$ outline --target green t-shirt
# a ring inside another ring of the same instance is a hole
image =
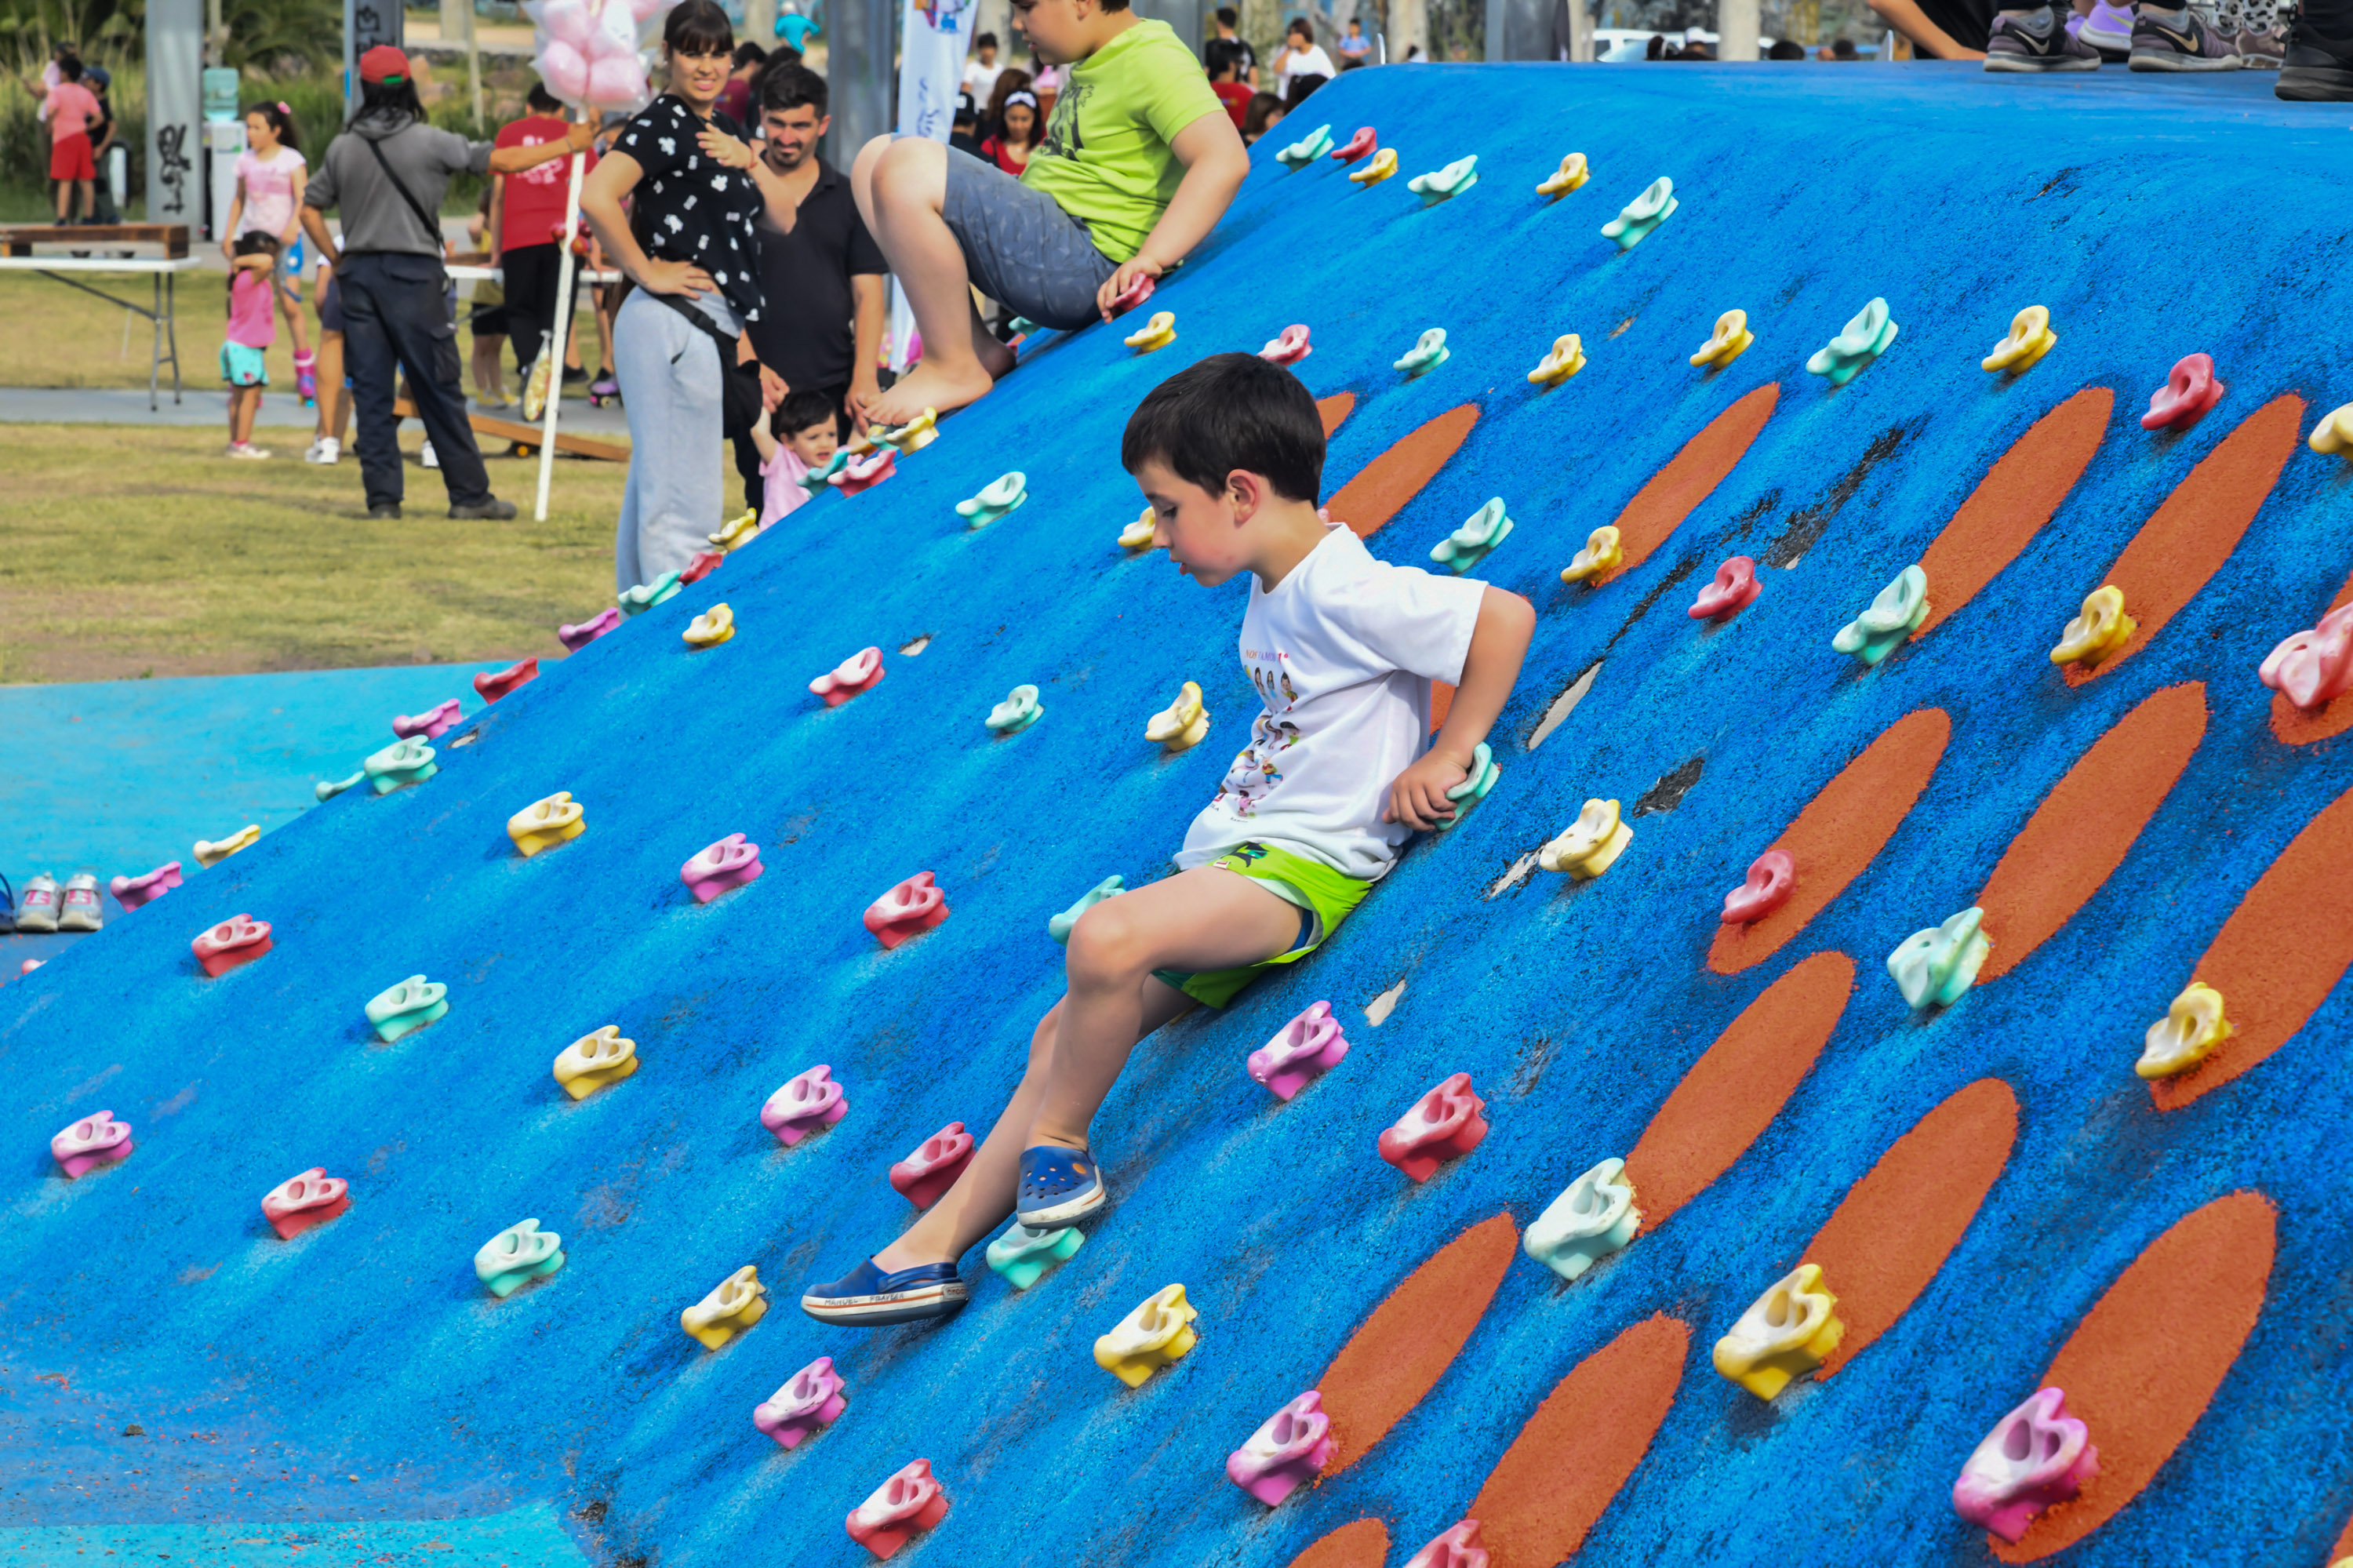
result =
[[[1085,60],[1068,69],[1044,136],[1022,175],[1023,183],[1051,196],[1066,211],[1087,225],[1096,249],[1117,263],[1134,258],[1173,198],[1184,174],[1169,144],[1199,118],[1224,112],[1195,57],[1165,22],[1141,18]]]

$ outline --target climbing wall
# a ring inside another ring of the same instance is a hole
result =
[[[451,1519],[549,1506],[595,1563],[865,1562],[842,1519],[903,1465],[927,1458],[951,1508],[904,1562],[1392,1565],[1471,1516],[1496,1564],[2327,1563],[2348,1514],[2345,969],[2353,947],[2352,698],[2302,715],[2256,678],[2274,644],[2318,620],[2345,585],[2348,466],[2305,438],[2353,388],[2343,364],[2341,132],[2243,83],[2001,83],[1960,70],[1422,69],[1352,75],[1283,129],[1376,127],[1399,174],[1365,187],[1330,159],[1287,170],[1270,139],[1213,242],[1149,303],[1175,313],[1176,342],[1139,355],[1107,329],[1037,345],[1013,379],[864,494],[827,498],[436,742],[439,773],[412,789],[337,797],[0,993],[1,1145],[14,1150],[0,1252],[10,1386],[46,1377],[79,1402],[4,1457],[5,1523]],[[1325,950],[1145,1044],[1095,1128],[1115,1200],[1074,1257],[1023,1292],[966,1258],[973,1305],[947,1324],[852,1334],[803,1319],[798,1287],[843,1274],[912,1217],[885,1172],[945,1124],[993,1117],[1062,971],[1046,921],[1105,876],[1155,877],[1245,735],[1255,701],[1232,653],[1244,588],[1207,591],[1115,540],[1140,503],[1115,455],[1126,412],[1191,358],[1260,345],[1295,322],[1313,329],[1299,373],[1333,420],[1326,497],[1386,560],[1413,563],[1494,495],[1517,525],[1476,573],[1534,601],[1539,628],[1493,744],[1502,779],[1458,829],[1419,841]],[[2010,1545],[1954,1513],[1954,1479],[1994,1423],[2046,1385],[2089,1425],[2100,1473]],[[1770,1285],[1807,1263],[1839,1298],[1841,1343],[1770,1402],[1716,1374],[1710,1351]],[[1521,1252],[1521,1234],[1576,1176],[1622,1157],[1644,1219],[1632,1245],[1570,1283]],[[1304,1390],[1320,1390],[1337,1446],[1319,1481],[1270,1510],[1225,1479],[1226,1455]],[[1419,1184],[1377,1156],[1377,1136],[1452,1073],[1485,1099],[1486,1139]],[[1906,938],[1975,906],[1992,946],[1976,984],[1945,1008],[1908,1007],[1886,963]],[[1200,1313],[1193,1351],[1132,1391],[1093,1363],[1093,1340],[1171,1283]],[[2220,991],[2237,1033],[2193,1074],[2152,1087],[2134,1073],[2145,1031],[2194,978]],[[1245,1057],[1319,999],[1345,1028],[1347,1058],[1287,1104],[1246,1075]],[[847,1411],[789,1453],[754,1426],[754,1406],[820,1355],[845,1379]],[[474,1250],[525,1215],[563,1235],[564,1269],[499,1301],[476,1280]],[[848,1097],[840,1123],[786,1150],[758,1119],[778,1086],[821,1063]],[[1912,564],[1931,609],[1874,668],[1831,641]],[[1590,881],[1535,863],[1591,799],[1619,801],[1632,842]],[[263,1221],[261,1195],[312,1166],[350,1181],[348,1213],[288,1243]],[[678,1318],[745,1264],[775,1292],[767,1317],[714,1352]],[[131,1159],[69,1183],[45,1150],[58,1127],[105,1107],[135,1129]],[[606,1023],[637,1044],[637,1073],[575,1103],[550,1075],[557,1053]],[[2089,670],[2048,658],[2087,594],[2114,584],[2138,630]],[[929,870],[953,913],[890,952],[860,922],[870,902]],[[362,1005],[411,974],[448,985],[446,1018],[386,1046]],[[1900,332],[1842,387],[1805,366],[1875,296]],[[2188,429],[2144,430],[2149,395],[2201,352],[2228,390]],[[1723,897],[1777,844],[1797,870],[1791,903],[1745,927],[1721,922]],[[678,868],[731,832],[758,845],[763,876],[700,906]],[[188,943],[239,912],[273,924],[271,953],[207,980]],[[525,860],[504,824],[557,789],[586,807],[582,836]],[[2021,375],[1978,368],[2023,307],[2045,306],[2059,341]],[[1208,739],[1171,757],[1143,736],[1187,679],[1204,688]],[[1721,624],[1685,610],[1729,556],[1752,557],[1762,593]],[[1662,174],[1678,208],[1631,250],[1599,231]],[[807,683],[872,645],[884,678],[830,709]],[[953,507],[1018,466],[1028,503],[976,531]],[[1576,586],[1557,575],[1601,525],[1620,528],[1620,565]],[[1756,342],[1716,371],[1687,360],[1736,307]],[[1477,183],[1428,206],[1407,179],[1475,153]],[[1044,716],[1002,739],[983,720],[1025,682]],[[1525,376],[1570,332],[1587,364],[1553,388]],[[1433,326],[1450,356],[1419,377],[1392,367]],[[681,633],[723,601],[738,630],[700,652]],[[1535,189],[1573,151],[1592,178],[1556,199]]]

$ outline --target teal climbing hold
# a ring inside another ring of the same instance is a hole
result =
[[[1631,249],[1677,209],[1672,179],[1663,175],[1653,182],[1634,201],[1623,207],[1618,217],[1602,226],[1601,234],[1616,242],[1621,250]]]
[[[1018,733],[1037,722],[1045,711],[1038,700],[1039,688],[1026,683],[1013,689],[1007,698],[994,706],[986,721],[987,727],[1000,736]]]
[[[1414,176],[1409,180],[1409,189],[1430,203],[1445,199],[1467,190],[1477,184],[1476,154],[1449,164],[1438,170]]]
[[[998,520],[1024,503],[1027,498],[1026,475],[1018,470],[1006,473],[981,490],[976,495],[955,504],[956,513],[966,520],[968,526],[976,529]]]
[[[314,794],[319,801],[323,802],[364,782],[369,777],[364,766],[362,770],[340,781],[321,780],[314,784]]]
[[[1048,932],[1057,943],[1065,943],[1080,917],[1095,906],[1125,891],[1123,875],[1115,874],[1099,883],[1066,909],[1050,919]]]
[[[617,599],[618,605],[626,616],[635,616],[676,596],[681,589],[681,573],[674,570],[663,574],[650,582],[638,585],[620,594]]]
[[[1514,525],[1501,497],[1493,497],[1454,532],[1430,550],[1430,557],[1458,576],[1476,567],[1512,533]]]
[[[418,736],[397,741],[365,758],[362,771],[371,781],[375,792],[380,795],[423,781],[438,773],[434,748]]]
[[[1924,621],[1929,610],[1925,571],[1918,564],[1906,567],[1856,620],[1845,625],[1833,636],[1832,646],[1838,652],[1857,657],[1867,666],[1875,666],[1904,642]]]
[[[851,460],[851,454],[847,448],[839,448],[822,467],[808,470],[798,482],[803,489],[813,493],[821,493],[826,490],[833,477],[842,471]]]
[[[439,982],[429,982],[422,973],[410,977],[379,994],[365,1004],[364,1014],[381,1041],[389,1044],[438,1021],[448,1014],[447,987]]]
[[[1333,146],[1329,123],[1319,126],[1305,137],[1281,149],[1276,154],[1277,160],[1288,167],[1295,170],[1317,160]]]
[[[1890,317],[1886,300],[1874,296],[1831,342],[1810,356],[1805,366],[1810,373],[1827,377],[1833,387],[1842,387],[1882,355],[1898,335],[1898,326]]]
[[[1500,778],[1501,770],[1493,761],[1491,747],[1482,741],[1474,747],[1474,757],[1462,782],[1447,789],[1447,798],[1454,804],[1455,813],[1452,818],[1440,821],[1438,826],[1440,832],[1459,823],[1471,810],[1486,797]]]
[[[1886,965],[1908,1005],[1916,1010],[1953,1004],[1970,988],[1992,945],[1980,930],[1983,909],[1973,906],[1955,915],[1937,927],[1915,932],[1891,954]]]
[[[1005,1234],[990,1243],[985,1255],[989,1266],[1006,1278],[1014,1288],[1025,1290],[1035,1285],[1045,1273],[1072,1256],[1084,1243],[1084,1235],[1074,1227],[1035,1231],[1016,1222]]]
[[[1443,328],[1431,328],[1421,334],[1413,349],[1393,364],[1393,368],[1411,377],[1420,376],[1446,361],[1451,355],[1446,344],[1446,334]]]
[[[504,1299],[527,1282],[556,1273],[565,1263],[559,1234],[540,1231],[537,1218],[526,1218],[499,1233],[478,1251],[473,1261],[478,1278],[497,1298]]]

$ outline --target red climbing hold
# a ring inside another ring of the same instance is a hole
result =
[[[1476,1519],[1465,1519],[1452,1526],[1427,1544],[1408,1562],[1404,1568],[1488,1568],[1491,1554],[1480,1545],[1480,1524]]]
[[[951,913],[943,894],[935,885],[934,873],[924,870],[901,883],[869,906],[862,921],[885,949],[891,949],[944,921]]]
[[[1153,276],[1139,272],[1125,290],[1113,297],[1111,302],[1111,313],[1115,317],[1135,308],[1149,299],[1155,291],[1156,286]]]
[[[1367,155],[1375,151],[1377,144],[1375,128],[1370,126],[1359,128],[1348,141],[1333,150],[1330,155],[1335,161],[1346,164]]]
[[[725,558],[724,551],[706,550],[694,555],[679,577],[682,586],[701,581],[719,567]]]
[[[949,1499],[931,1472],[928,1459],[917,1458],[900,1470],[846,1518],[847,1532],[880,1560],[891,1558],[913,1534],[937,1527],[949,1511]]]
[[[862,458],[853,458],[828,482],[844,496],[859,493],[892,477],[895,472],[896,449],[886,446]]]
[[[889,1169],[890,1184],[919,1210],[927,1209],[947,1192],[970,1162],[975,1151],[975,1141],[962,1122],[955,1120],[923,1142],[916,1150]]]
[[[1489,1130],[1482,1099],[1473,1091],[1468,1073],[1455,1073],[1426,1094],[1398,1121],[1378,1137],[1377,1147],[1380,1157],[1419,1182],[1427,1181],[1440,1163],[1465,1156],[1483,1139]]]
[[[192,944],[192,951],[207,976],[217,977],[233,969],[254,960],[272,950],[270,923],[252,920],[248,915],[241,913],[199,935]]]
[[[1796,891],[1796,871],[1793,858],[1785,851],[1768,848],[1752,864],[1743,884],[1725,895],[1721,920],[1725,925],[1746,925],[1766,917],[1785,905]]]
[[[844,662],[835,669],[809,683],[809,691],[824,699],[828,706],[836,707],[879,683],[886,673],[879,646],[870,646]]]
[[[522,684],[537,678],[539,672],[539,660],[535,656],[522,660],[502,671],[479,673],[472,677],[472,684],[478,694],[487,703],[495,703]]]
[[[1295,365],[1312,353],[1310,343],[1310,328],[1303,323],[1295,323],[1286,327],[1275,339],[1269,341],[1259,352],[1258,357],[1275,365],[1288,366]]]
[[[1737,614],[1757,597],[1762,588],[1756,577],[1756,562],[1746,556],[1735,556],[1719,567],[1711,584],[1702,589],[1686,612],[1691,619],[1722,620]]]
[[[350,1206],[346,1181],[327,1177],[322,1168],[312,1168],[272,1190],[262,1201],[262,1212],[280,1239],[290,1239],[346,1212]]]
[[[2173,366],[2167,384],[2151,396],[2148,412],[2141,417],[2140,425],[2148,429],[2166,428],[2186,430],[2214,407],[2228,387],[2215,376],[2213,361],[2208,354],[2197,353],[2185,356]]]
[[[2299,631],[2280,642],[2261,663],[2258,678],[2300,709],[2316,710],[2353,688],[2353,603],[2329,611],[2314,629]]]

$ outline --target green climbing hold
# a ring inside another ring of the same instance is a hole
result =
[[[1084,1243],[1084,1235],[1074,1227],[1036,1231],[1017,1223],[987,1247],[987,1265],[1017,1289],[1025,1290],[1035,1285],[1045,1273],[1072,1256]]]
[[[1026,475],[1018,470],[1006,473],[987,486],[976,495],[955,504],[955,512],[965,519],[969,527],[977,529],[1001,518],[1024,503],[1027,498]]]
[[[1514,525],[1501,497],[1493,497],[1454,532],[1431,549],[1429,556],[1458,576],[1476,567],[1512,533]]]
[[[1294,170],[1313,163],[1332,147],[1329,123],[1318,127],[1307,136],[1281,149],[1276,154],[1277,160],[1286,166]]]
[[[1617,243],[1622,251],[1634,248],[1678,208],[1671,178],[1662,175],[1647,187],[1634,201],[1622,208],[1619,216],[1604,225],[1600,232]]]
[[[1477,183],[1476,154],[1449,164],[1438,170],[1414,176],[1409,180],[1409,189],[1430,202],[1443,200],[1469,189]]]
[[[1095,906],[1125,891],[1123,875],[1115,874],[1100,883],[1066,909],[1050,919],[1048,929],[1050,937],[1058,943],[1065,943],[1080,917]]]
[[[1898,335],[1899,327],[1890,317],[1886,300],[1874,296],[1831,342],[1810,356],[1805,366],[1810,373],[1827,377],[1833,387],[1842,387],[1878,358]]]
[[[1925,570],[1917,563],[1905,568],[1856,620],[1841,628],[1831,641],[1835,651],[1855,657],[1867,666],[1874,666],[1895,650],[1923,623],[1929,610]]]
[[[1038,700],[1039,690],[1035,685],[1024,683],[1013,689],[1007,698],[994,706],[986,721],[987,727],[1000,736],[1018,733],[1037,722],[1045,711]]]
[[[618,596],[617,602],[625,616],[635,616],[676,596],[681,590],[681,573],[674,570],[663,574],[650,582],[636,586]]]
[[[1447,797],[1455,806],[1455,816],[1440,821],[1437,826],[1441,832],[1460,822],[1476,804],[1486,797],[1500,778],[1501,768],[1493,763],[1491,747],[1482,741],[1476,746],[1472,761],[1462,782],[1447,789]]]

